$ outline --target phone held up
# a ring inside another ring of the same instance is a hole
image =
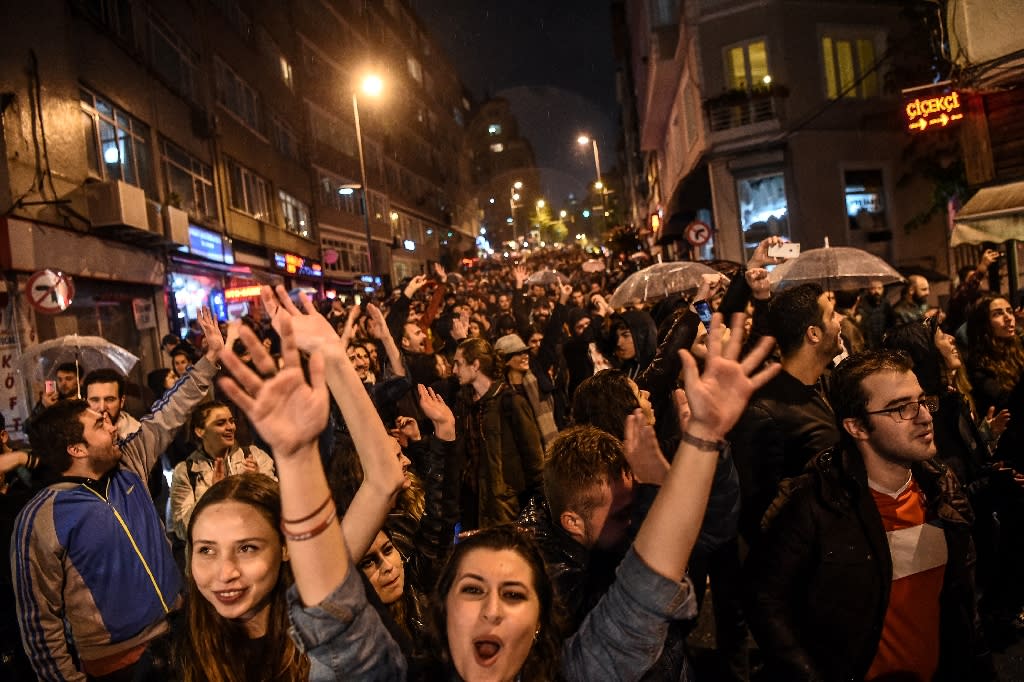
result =
[[[702,321],[706,328],[709,328],[712,320],[712,310],[710,304],[705,300],[702,300],[693,302],[693,307],[701,321]]]
[[[769,247],[767,251],[768,258],[797,258],[800,254],[800,243],[787,242],[785,243]]]

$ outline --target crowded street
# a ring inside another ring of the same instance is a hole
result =
[[[1020,0],[694,0],[475,0],[187,0],[41,0],[0,5],[0,530],[7,550],[0,572],[0,680],[96,682],[401,681],[573,682],[1024,681],[1024,126],[1024,46]]]

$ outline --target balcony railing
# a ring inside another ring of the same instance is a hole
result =
[[[732,90],[704,101],[711,132],[723,131],[777,119],[777,100],[787,95],[788,91],[784,87],[772,85],[771,87],[752,91],[742,90]]]

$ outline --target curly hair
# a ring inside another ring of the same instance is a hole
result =
[[[242,654],[250,649],[233,644],[243,642],[248,637],[242,626],[220,616],[213,607],[200,593],[191,572],[192,533],[196,522],[206,510],[218,503],[232,501],[250,506],[278,532],[281,518],[279,486],[273,479],[261,474],[247,473],[225,478],[211,487],[196,504],[187,529],[186,572],[189,594],[185,609],[186,626],[177,646],[176,657],[184,682],[244,682],[247,663]],[[309,672],[309,658],[298,649],[288,633],[290,626],[285,592],[292,581],[288,563],[281,562],[278,578],[271,594],[267,634],[262,648],[266,679],[294,682],[307,679]]]
[[[543,682],[553,682],[560,679],[561,650],[566,634],[561,615],[563,611],[539,548],[530,533],[511,524],[505,524],[479,531],[455,545],[440,575],[432,597],[430,613],[430,634],[439,663],[450,673],[454,666],[447,634],[447,597],[453,586],[462,562],[471,551],[499,552],[505,550],[515,552],[529,565],[532,575],[532,588],[537,595],[540,607],[539,626],[534,642],[520,671],[518,679]]]
[[[1008,392],[1012,391],[1024,373],[1024,346],[1019,338],[1003,339],[996,338],[993,333],[990,317],[990,305],[997,299],[1007,300],[1004,296],[989,293],[982,296],[975,302],[968,312],[967,319],[967,330],[969,353],[968,361],[972,369],[979,369],[993,374],[1001,390]]]

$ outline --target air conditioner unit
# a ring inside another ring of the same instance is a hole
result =
[[[164,208],[164,221],[163,232],[168,240],[176,244],[187,245],[190,243],[189,236],[189,220],[187,212],[178,208],[169,205]]]
[[[88,205],[89,217],[93,227],[125,226],[148,232],[150,228],[145,192],[141,189],[121,181],[104,182],[87,184],[85,190]]]

